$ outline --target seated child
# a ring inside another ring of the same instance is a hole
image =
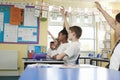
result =
[[[78,57],[80,53],[80,44],[79,40],[82,34],[82,30],[80,26],[72,26],[70,27],[67,20],[67,11],[66,13],[64,7],[62,7],[60,11],[61,11],[65,24],[65,27],[68,33],[68,39],[72,42],[70,43],[69,43],[65,51],[64,51],[60,53],[56,54],[55,59],[59,60],[63,59],[65,64],[74,65],[75,65]]]
[[[50,42],[50,47],[47,51],[47,58],[53,58],[51,56],[55,53],[60,44],[59,40],[57,39],[55,39],[54,42],[52,42],[54,41]]]
[[[47,51],[47,57],[50,58],[52,51],[56,50],[55,49],[55,46],[53,41],[50,42],[50,47]]]

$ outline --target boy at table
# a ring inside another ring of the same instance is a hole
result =
[[[112,29],[113,29],[120,39],[120,36],[120,13],[119,13],[116,15],[116,19],[113,18],[104,10],[103,9],[101,6],[99,2],[95,2],[97,8],[103,15]],[[112,52],[112,55],[110,59],[110,63],[109,68],[112,69],[116,70],[120,69],[120,40],[119,38]]]
[[[51,58],[52,53],[55,51],[55,47],[54,43],[55,45],[54,41],[51,41],[50,43],[50,47],[47,51],[46,54],[47,52],[47,58]]]
[[[80,47],[79,38],[81,37],[82,31],[81,27],[77,26],[75,26],[69,27],[69,25],[67,21],[67,11],[66,13],[64,7],[61,8],[61,13],[63,17],[65,23],[65,27],[68,33],[68,39],[72,42],[70,43],[69,43],[67,48],[66,49],[66,50],[61,53],[58,53],[55,57],[55,59],[59,60],[63,59],[65,63],[65,64],[69,64],[73,65],[76,64],[76,61],[80,53]]]

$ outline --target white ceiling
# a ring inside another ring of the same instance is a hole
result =
[[[100,2],[100,3],[104,9],[104,6],[106,8],[110,8],[110,9],[114,6],[118,6],[116,8],[120,9],[120,5],[119,7],[120,3],[120,0],[47,0],[44,2],[48,3],[49,6],[53,6],[53,10],[51,7],[52,11],[58,12],[56,11],[60,12],[59,11],[60,6],[64,6],[69,12],[70,7],[71,9],[70,13],[72,10],[72,12],[77,13],[81,11],[80,9],[85,8],[89,8],[89,10],[90,11],[92,11],[94,7],[95,11],[96,9],[97,11],[96,6],[94,2],[96,1]],[[92,7],[92,10],[90,10],[91,9]]]
[[[57,1],[93,1],[91,2],[96,1],[101,1],[112,2],[110,1],[116,2],[120,1],[120,0],[56,0]],[[48,1],[49,1],[50,0],[48,0]],[[54,1],[55,1],[55,0],[54,0]]]
[[[47,0],[44,2],[46,2],[50,5],[60,6],[69,7],[74,7],[72,8],[76,7],[75,8],[79,7],[83,8],[88,7],[86,8],[95,7],[95,3],[93,2],[98,1],[103,5],[108,5],[110,3],[118,3],[116,4],[120,3],[120,0]]]

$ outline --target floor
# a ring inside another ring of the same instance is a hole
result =
[[[18,80],[19,76],[0,76],[0,80]]]

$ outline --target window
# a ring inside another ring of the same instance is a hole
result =
[[[83,32],[80,40],[81,44],[81,51],[95,51],[95,31],[94,27],[90,27],[92,26],[88,27],[82,27]]]
[[[80,47],[81,51],[81,55],[86,56],[88,56],[88,53],[91,52],[95,52],[96,50],[96,34],[95,36],[96,32],[96,29],[94,23],[94,15],[86,16],[82,15],[80,16],[70,16],[69,19],[70,19],[69,21],[70,25],[76,25],[81,26],[81,27],[83,31],[82,35],[80,39],[81,46]],[[63,29],[63,21],[60,14],[59,16],[58,14],[57,18],[52,18],[52,14],[49,19],[50,19],[49,22],[48,30],[53,34],[53,36],[57,37],[58,36],[58,32]],[[48,44],[49,46],[49,42],[52,40],[50,36],[48,36]],[[55,19],[57,20],[52,20]]]
[[[97,52],[96,51],[96,28],[94,22],[95,24],[95,18],[94,20],[95,16],[91,14],[92,15],[86,15],[82,14],[84,15],[75,16],[72,18],[72,22],[70,22],[74,25],[77,25],[75,24],[80,25],[80,28],[81,26],[83,33],[82,31],[82,35],[80,39],[81,47],[80,45],[81,52],[81,56],[88,56],[88,54],[92,52],[93,53]]]

